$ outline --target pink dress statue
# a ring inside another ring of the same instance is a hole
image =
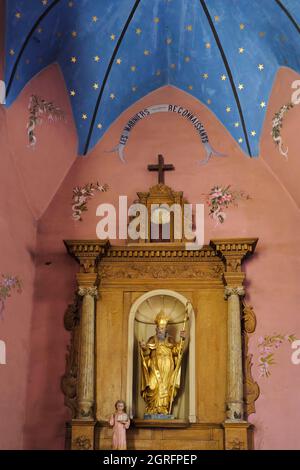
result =
[[[115,405],[116,412],[110,416],[109,424],[113,427],[112,449],[116,450],[127,450],[126,435],[126,431],[130,425],[130,420],[127,415],[124,401],[118,400]]]

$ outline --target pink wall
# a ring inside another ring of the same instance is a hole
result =
[[[299,169],[296,125],[300,117],[300,107],[291,110],[286,120],[283,135],[290,148],[289,161],[285,163],[271,141],[270,130],[272,115],[283,104],[290,100],[290,84],[297,75],[286,69],[280,72],[269,106],[261,146],[261,159],[250,159],[245,156],[222,125],[209,110],[186,93],[167,87],[152,93],[126,111],[112,126],[87,159],[76,159],[76,137],[68,100],[58,68],[51,67],[34,79],[8,111],[0,110],[1,190],[0,204],[1,272],[11,271],[24,278],[24,293],[11,298],[7,304],[5,320],[0,324],[0,339],[6,339],[8,348],[8,365],[0,366],[1,394],[0,448],[62,449],[64,445],[64,423],[69,417],[60,388],[60,378],[64,371],[66,346],[69,339],[63,328],[63,317],[66,306],[72,299],[75,287],[74,277],[77,267],[74,261],[66,255],[62,240],[69,238],[96,238],[96,207],[101,202],[117,203],[119,195],[128,195],[129,202],[135,199],[137,191],[146,189],[156,181],[156,176],[146,171],[147,164],[155,161],[158,153],[163,153],[167,162],[175,165],[177,171],[167,174],[166,182],[175,189],[183,191],[190,202],[200,202],[214,184],[230,184],[249,193],[253,199],[240,203],[239,209],[230,209],[224,225],[216,227],[206,214],[205,238],[251,236],[260,237],[255,257],[247,263],[249,301],[255,308],[258,320],[257,330],[250,343],[255,363],[253,370],[261,388],[261,396],[257,403],[257,412],[251,419],[256,425],[256,445],[260,448],[300,448],[300,441],[297,426],[300,416],[297,400],[300,386],[300,367],[290,364],[291,348],[286,344],[279,349],[270,379],[259,378],[257,366],[257,340],[262,335],[276,333],[295,333],[300,339],[300,322],[297,308],[300,296],[298,287],[299,267],[298,254],[300,189],[297,184]],[[117,143],[123,126],[130,116],[144,107],[162,102],[179,104],[193,110],[205,124],[213,147],[229,155],[223,159],[214,158],[204,167],[197,162],[205,155],[199,137],[189,122],[175,115],[156,114],[140,122],[133,131],[125,151],[126,163],[122,164],[116,155],[107,152]],[[68,122],[38,128],[38,142],[35,152],[27,148],[25,131],[28,99],[32,92],[53,100],[68,113]],[[107,194],[99,194],[91,201],[83,222],[74,222],[71,217],[71,199],[73,186],[96,180],[108,183],[111,189]],[[35,287],[32,306],[34,268],[35,272]],[[37,239],[35,245],[36,223],[38,218]]]

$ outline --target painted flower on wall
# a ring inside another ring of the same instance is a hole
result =
[[[94,197],[96,191],[102,192],[106,192],[109,188],[107,184],[101,185],[97,182],[95,183],[87,183],[82,187],[78,186],[73,189],[72,204],[72,212],[73,210],[72,216],[74,220],[78,221],[82,221],[82,213],[88,210],[87,207],[87,203],[90,199]]]
[[[27,133],[29,142],[29,146],[34,147],[36,144],[37,139],[35,133],[36,124],[42,124],[43,117],[47,118],[49,122],[65,119],[65,115],[63,111],[51,101],[47,101],[36,95],[32,95],[30,98],[28,107],[29,111],[29,116],[27,126]]]
[[[271,336],[260,337],[258,342],[259,356],[259,361],[258,365],[261,377],[267,378],[272,374],[270,369],[272,365],[276,364],[274,358],[275,353],[282,344],[286,341],[292,344],[296,339],[294,334],[289,335],[275,334]]]
[[[20,279],[16,276],[8,275],[3,275],[2,273],[2,278],[0,281],[0,318],[3,318],[3,315],[5,307],[5,302],[7,298],[11,296],[12,292],[12,291],[16,290],[19,293],[23,292],[22,291],[22,284]]]
[[[225,210],[231,206],[238,207],[238,201],[243,200],[247,200],[251,197],[244,191],[232,190],[230,185],[226,186],[214,186],[210,191],[206,198],[206,201],[209,208],[209,215],[217,224],[225,222],[226,216]]]
[[[285,115],[290,109],[294,107],[294,104],[290,102],[290,103],[287,104],[282,106],[279,110],[274,116],[272,122],[272,129],[271,133],[273,140],[278,147],[279,148],[279,152],[286,158],[288,157],[288,149],[287,147],[284,151],[282,144],[281,130],[283,126],[283,120],[285,116]]]

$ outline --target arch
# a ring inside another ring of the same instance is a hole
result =
[[[128,322],[128,339],[127,364],[126,401],[131,418],[133,418],[132,408],[133,410],[133,368],[134,340],[133,342],[134,334],[134,324],[137,312],[143,303],[153,297],[160,296],[168,296],[176,299],[185,306],[189,299],[183,295],[173,290],[165,289],[155,289],[157,290],[152,290],[142,295],[132,304],[129,315]],[[189,344],[189,411],[188,416],[189,422],[193,423],[196,422],[196,397],[195,388],[196,384],[195,375],[195,315],[192,303],[191,306],[189,324],[190,337]]]

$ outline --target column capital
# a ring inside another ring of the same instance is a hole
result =
[[[69,254],[76,259],[76,260],[80,265],[80,273],[84,273],[89,274],[97,272],[97,266],[100,259],[105,256],[110,246],[110,242],[107,240],[63,240]]]
[[[226,299],[232,295],[236,295],[240,297],[244,296],[245,294],[245,290],[243,286],[231,287],[233,286],[225,286],[225,299]]]
[[[98,291],[97,286],[85,286],[79,285],[78,290],[78,295],[83,297],[87,295],[89,295],[93,297],[97,297],[98,295]]]

